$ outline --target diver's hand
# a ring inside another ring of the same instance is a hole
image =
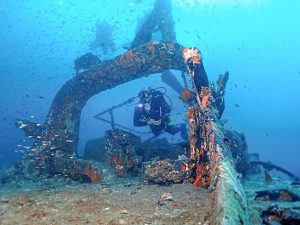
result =
[[[156,125],[157,126],[161,124],[161,119],[159,120],[149,119],[147,122],[148,125]]]
[[[150,112],[151,107],[152,106],[148,103],[145,103],[143,106],[144,110],[148,112],[149,110]]]

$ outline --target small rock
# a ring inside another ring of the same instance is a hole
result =
[[[157,202],[156,204],[160,206],[166,205],[168,201],[169,202],[174,202],[174,199],[172,195],[171,194],[171,193],[166,192],[168,193],[163,193],[160,198]]]
[[[124,219],[120,219],[118,220],[119,224],[126,224],[126,221]]]
[[[120,214],[128,214],[128,211],[124,209],[125,210],[120,210]]]
[[[133,195],[137,193],[137,191],[132,191],[131,190],[130,195]]]
[[[172,193],[163,193],[160,198],[160,201],[174,201],[174,199],[172,195],[170,194]]]

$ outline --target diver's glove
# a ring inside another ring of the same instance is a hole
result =
[[[157,126],[161,124],[161,119],[159,120],[149,119],[147,122],[148,125],[153,125]]]

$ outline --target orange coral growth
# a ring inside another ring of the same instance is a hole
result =
[[[188,120],[194,119],[195,115],[195,108],[193,107],[189,107],[188,110],[187,115],[186,115]]]
[[[168,44],[167,42],[167,47],[172,50],[175,50],[175,46],[173,42],[169,42]]]
[[[206,87],[202,87],[200,94],[201,101],[201,105],[202,107],[206,107],[208,103],[209,104],[211,100],[211,93],[210,89]]]
[[[194,183],[195,188],[196,187],[200,187],[201,185],[201,179],[202,181],[201,176],[197,175],[195,180]]]
[[[90,167],[85,167],[84,172],[91,180],[93,183],[98,182],[100,180],[100,176],[94,168]]]
[[[203,156],[205,153],[205,144],[203,143],[201,143],[200,150],[200,154]]]
[[[194,186],[196,187],[200,187],[202,183],[202,175],[204,168],[202,164],[198,164],[196,173],[196,177],[194,182]]]
[[[197,167],[197,174],[199,174],[199,175],[203,172],[204,168],[204,166],[203,165],[199,163]]]
[[[146,47],[150,50],[151,54],[154,54],[155,50],[155,47],[153,45],[149,45]]]
[[[117,165],[122,166],[124,165],[124,163],[123,159],[119,158],[117,161]]]
[[[181,168],[181,172],[184,173],[188,171],[188,167],[184,164]]]
[[[197,167],[196,176],[195,180],[194,181],[194,186],[198,187],[202,186],[204,187],[208,187],[210,185],[211,181],[211,179],[209,175],[208,167],[203,165],[199,163]]]
[[[132,59],[135,55],[132,50],[129,51],[120,56],[119,64],[120,63],[122,65],[126,65],[128,61]]]
[[[207,103],[208,105],[209,100],[209,96],[203,96],[201,102],[202,106],[206,107]]]
[[[215,134],[213,132],[210,137],[210,143],[213,144],[215,143]]]
[[[125,54],[128,59],[132,59],[135,55],[131,50],[125,53]]]
[[[184,89],[180,96],[180,100],[181,99],[185,102],[192,101],[194,96],[193,92],[187,89]]]
[[[206,186],[208,187],[211,183],[211,179],[212,178],[208,177],[206,179]]]
[[[213,156],[212,160],[213,158],[213,161],[217,161],[219,158],[219,154],[217,153]]]
[[[182,53],[184,59],[186,63],[190,60],[192,60],[193,64],[201,64],[201,62],[202,58],[200,53],[198,49],[196,48],[185,48]]]

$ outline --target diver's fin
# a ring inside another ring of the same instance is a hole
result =
[[[166,83],[168,85],[173,89],[180,95],[181,95],[184,89],[184,87],[182,85],[177,79],[171,71],[167,70],[161,73],[161,78],[162,82]]]
[[[17,119],[16,124],[16,126],[23,130],[24,130],[26,136],[30,138],[30,137],[34,137],[41,136],[43,128],[44,127],[40,124],[34,122],[26,121],[28,120]]]

